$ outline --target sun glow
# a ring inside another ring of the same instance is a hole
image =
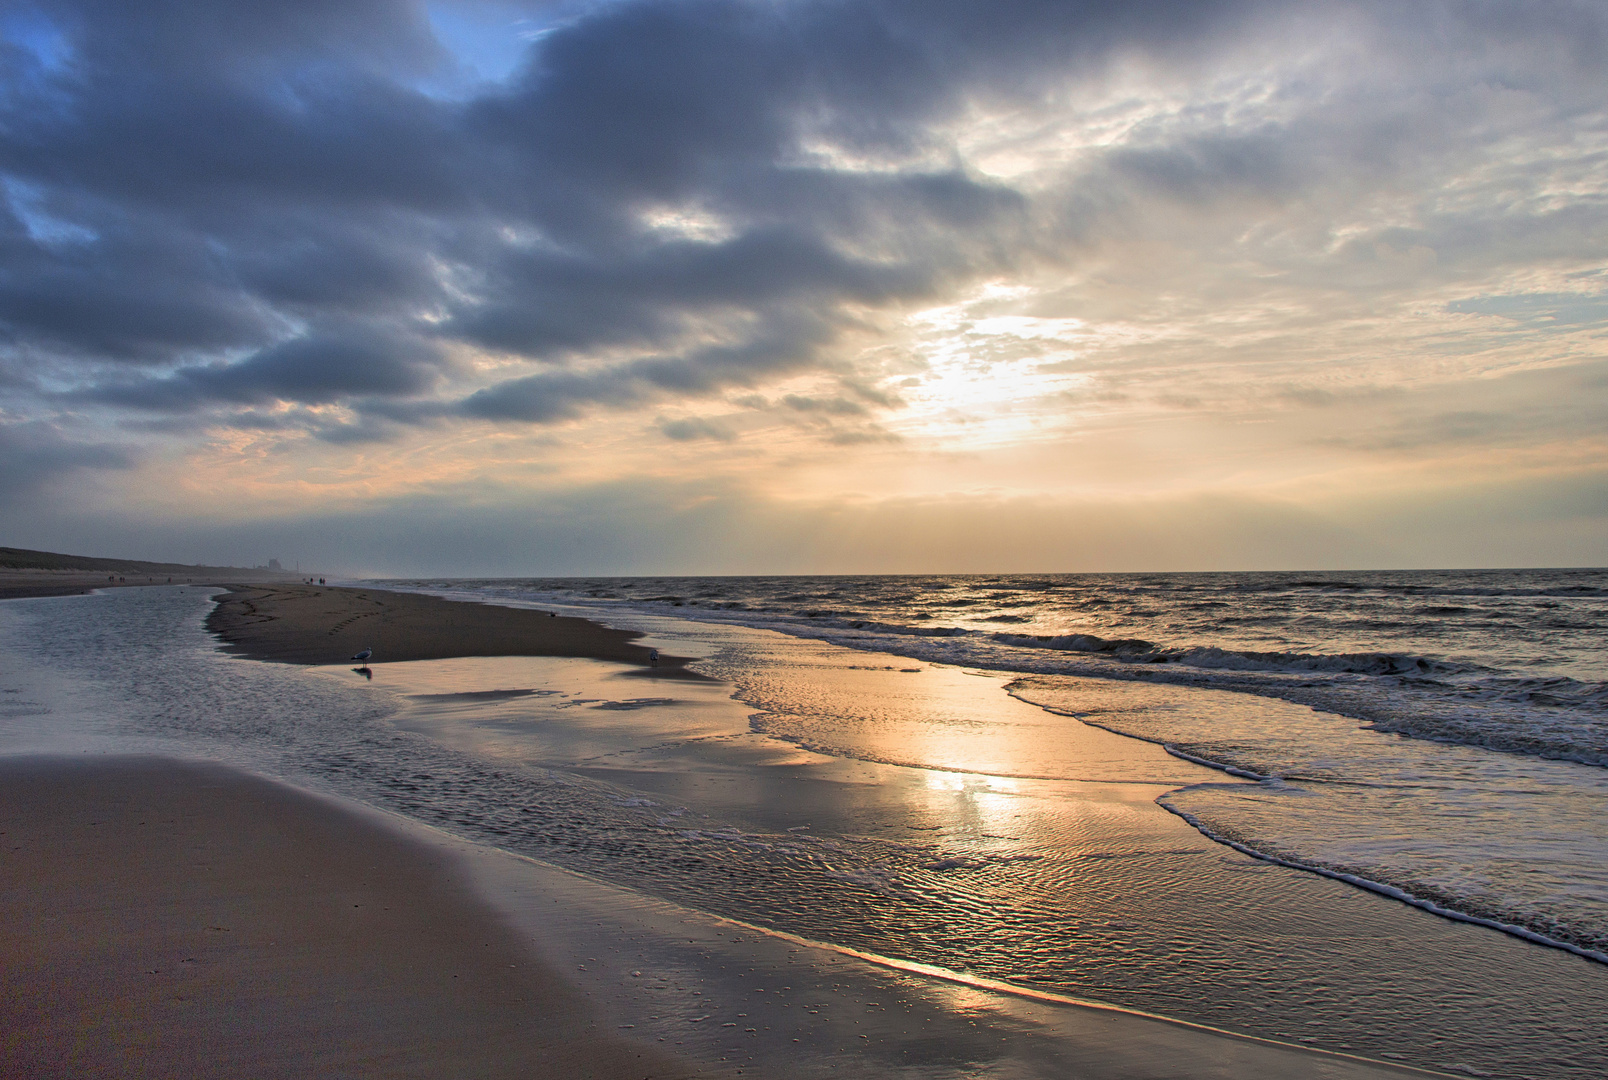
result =
[[[923,362],[922,372],[904,379],[897,387],[905,408],[889,421],[889,428],[907,438],[939,438],[949,446],[977,449],[1033,439],[1068,423],[1068,402],[1091,385],[1091,375],[1072,368],[1097,334],[1083,319],[1032,316],[1013,311],[1035,295],[1025,286],[993,282],[962,302],[923,310],[910,316],[911,349]]]

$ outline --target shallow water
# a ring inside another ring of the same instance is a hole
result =
[[[1212,686],[1307,702],[1396,730],[1576,760],[1608,761],[1608,569],[1355,572],[552,579],[412,582],[411,586],[467,591],[473,595],[572,604],[597,610],[660,611],[685,619],[729,621],[904,655],[1023,673],[1087,675]]]
[[[1594,570],[1304,574],[1047,575],[926,577],[589,579],[413,583],[451,596],[552,605],[636,628],[672,610],[678,623],[735,623],[892,656],[894,665],[931,660],[1014,676],[1011,692],[1024,700],[1166,746],[1229,771],[1271,777],[1255,792],[1236,784],[1196,788],[1162,802],[1210,833],[1270,857],[1372,883],[1389,892],[1608,958],[1608,640],[1608,572]],[[953,761],[992,774],[1072,778],[1047,752],[1054,739],[965,740],[910,758],[932,732],[907,731],[851,701],[807,702],[792,720],[753,666],[726,672],[743,699],[767,710],[764,729],[834,753],[945,769]],[[1017,719],[1000,730],[1026,732],[1035,725]],[[944,740],[963,728],[946,722]]]
[[[1202,783],[1165,796],[1162,801],[1212,832],[1266,854],[1365,878],[1461,912],[1516,926],[1599,953],[1608,951],[1608,771],[1600,767],[1400,737],[1309,708],[1221,691],[1156,687],[1103,680],[1038,676],[1011,683],[1013,695],[1126,734],[1166,744],[1195,757],[1269,777],[1265,783]]]
[[[641,615],[656,644],[695,654],[719,683],[643,679],[596,661],[492,658],[375,666],[371,682],[344,668],[307,670],[222,657],[199,625],[208,605],[205,590],[150,589],[0,604],[4,748],[157,749],[215,757],[353,797],[445,829],[699,908],[818,940],[1305,1044],[1501,1076],[1596,1076],[1608,1068],[1608,966],[1465,924],[1453,923],[1330,880],[1253,859],[1215,843],[1154,804],[1158,798],[1260,798],[1267,785],[1232,778],[1010,696],[1005,679],[741,627]]]

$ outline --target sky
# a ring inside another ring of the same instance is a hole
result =
[[[1608,6],[1595,2],[1346,2],[822,0],[270,0],[0,0],[0,544],[88,554],[380,575],[1002,572],[1595,565],[1608,563]]]

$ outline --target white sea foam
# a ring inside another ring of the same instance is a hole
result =
[[[1316,868],[1437,910],[1455,911],[1494,926],[1523,928],[1528,936],[1562,944],[1594,957],[1608,953],[1608,869],[1608,770],[1576,763],[1486,752],[1473,747],[1395,737],[1304,706],[1197,688],[1151,686],[1055,676],[1034,676],[1011,684],[1015,696],[1121,733],[1166,745],[1177,754],[1262,783],[1191,785],[1159,800],[1216,838],[1229,838],[1244,849],[1295,865]]]

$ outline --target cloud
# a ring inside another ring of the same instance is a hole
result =
[[[1308,430],[1314,433],[1327,427],[1332,433],[1321,437],[1334,444],[1375,454],[1398,456],[1442,452],[1537,450],[1561,445],[1595,449],[1608,429],[1608,359],[1532,370],[1519,370],[1465,383],[1441,384],[1387,394],[1366,390],[1345,395],[1329,395],[1317,403],[1340,414],[1324,423],[1308,422]]]
[[[261,350],[238,362],[184,367],[167,376],[103,384],[81,395],[86,398],[142,409],[181,411],[196,409],[215,401],[254,404],[277,400],[305,403],[322,403],[364,396],[404,396],[417,394],[433,385],[445,360],[433,342],[398,334],[383,327],[350,326],[293,338]]]
[[[832,327],[817,317],[802,315],[768,328],[766,334],[736,345],[710,345],[681,355],[646,357],[582,372],[568,370],[548,371],[522,378],[506,380],[472,394],[454,405],[455,412],[481,419],[546,423],[574,416],[589,404],[621,408],[673,395],[688,398],[704,397],[727,387],[749,385],[762,376],[790,373],[808,365],[816,348],[832,335]]]
[[[1447,304],[1447,310],[1453,313],[1496,316],[1533,327],[1572,327],[1582,325],[1600,325],[1608,323],[1608,293],[1531,293],[1479,296]]]
[[[777,371],[775,341],[795,325],[933,296],[949,282],[1004,265],[1031,233],[1024,196],[965,167],[930,126],[964,109],[977,91],[1019,97],[1078,55],[1090,62],[1117,46],[1165,51],[1230,26],[1242,5],[1156,4],[1146,17],[1100,5],[1010,4],[981,19],[963,6],[627,2],[590,7],[541,36],[511,80],[457,101],[431,96],[420,83],[452,63],[414,4],[379,0],[216,6],[163,0],[138,13],[93,0],[54,0],[38,7],[64,46],[51,64],[15,43],[4,94],[0,168],[37,220],[57,221],[80,242],[51,242],[27,228],[16,196],[0,264],[0,328],[11,348],[73,373],[88,398],[146,408],[255,403],[268,394],[305,404],[379,396],[427,399],[440,387],[392,349],[323,343],[317,327],[332,320],[383,322],[382,338],[428,337],[579,371],[518,375],[464,396],[464,415],[544,424],[591,407],[749,383]],[[840,363],[821,335],[781,366]],[[165,370],[139,381],[97,366],[110,361]],[[302,361],[316,352],[331,358],[323,378]],[[650,222],[698,219],[708,227],[663,229]],[[608,371],[595,357],[624,351]],[[844,167],[843,155],[879,164]]]
[[[175,523],[96,517],[49,511],[13,539],[25,546],[60,549],[72,537],[86,550],[177,557],[214,564],[257,565],[272,556],[335,573],[488,576],[746,573],[1048,572],[1073,567],[1090,571],[1354,568],[1381,566],[1600,565],[1608,513],[1608,474],[1598,469],[1509,484],[1474,480],[1454,490],[1404,492],[1346,503],[1331,514],[1281,500],[1209,492],[1142,499],[1048,499],[977,494],[855,502],[784,498],[747,486],[705,481],[642,479],[562,487],[534,494],[507,486],[416,495],[265,517],[252,514],[250,504],[230,505],[216,516]]]
[[[694,417],[690,417],[673,420],[661,417],[656,422],[659,429],[667,438],[680,442],[708,439],[724,442],[734,441],[736,433],[727,425],[717,421]]]
[[[58,354],[111,362],[164,363],[189,354],[266,344],[276,330],[276,319],[236,288],[200,237],[164,233],[145,222],[116,228],[102,222],[92,243],[53,244],[36,239],[15,215],[9,224],[0,217],[0,335],[11,344],[48,357]]]
[[[114,444],[77,441],[43,422],[0,424],[0,505],[13,506],[21,498],[45,492],[67,475],[80,470],[131,469],[135,463],[133,456],[125,449]]]
[[[851,446],[875,443],[898,443],[903,440],[897,435],[872,424],[857,429],[843,430],[833,430],[828,439],[833,445],[844,446]]]
[[[822,398],[793,394],[788,394],[782,400],[783,404],[795,411],[807,413],[816,413],[843,416],[863,416],[867,410],[860,403],[840,397]]]
[[[984,5],[943,0],[612,0],[530,8],[543,28],[517,55],[509,37],[483,81],[461,41],[480,8],[398,1],[37,0],[27,34],[0,29],[0,418],[29,435],[45,471],[122,467],[122,437],[179,455],[252,453],[271,468],[324,477],[332,501],[375,481],[340,473],[344,443],[394,455],[389,476],[522,469],[630,470],[717,457],[738,428],[701,415],[743,404],[741,470],[903,457],[880,476],[929,476],[933,499],[963,456],[972,489],[1012,489],[1032,472],[1048,497],[1079,476],[1156,492],[1233,476],[1247,499],[1296,473],[1365,485],[1399,468],[1475,454],[1588,456],[1603,412],[1603,383],[1520,373],[1577,368],[1600,356],[1608,192],[1601,179],[1608,17],[1598,3],[1197,0],[1010,0]]]

